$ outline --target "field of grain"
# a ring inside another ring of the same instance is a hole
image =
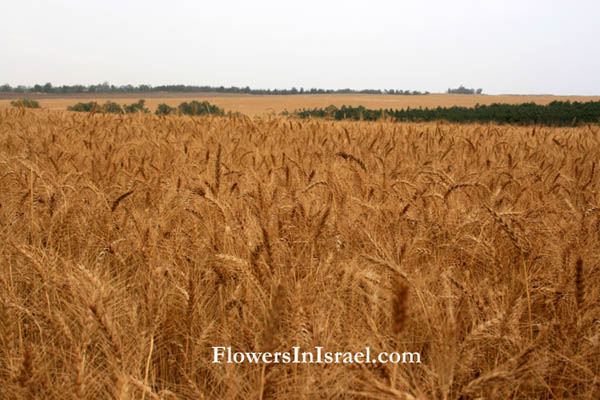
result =
[[[352,106],[362,106],[372,109],[389,108],[396,109],[426,107],[433,108],[438,107],[487,105],[494,103],[519,104],[529,102],[534,102],[541,105],[555,101],[599,101],[600,97],[572,96],[552,96],[548,95],[528,96],[434,94],[418,96],[354,94],[314,95],[240,95],[209,93],[145,93],[137,95],[128,94],[76,95],[65,96],[55,95],[42,95],[28,94],[20,97],[16,94],[5,95],[3,100],[0,96],[0,108],[10,106],[10,101],[21,97],[37,99],[41,107],[53,110],[65,110],[69,106],[82,102],[96,101],[101,104],[109,100],[114,101],[122,105],[134,103],[142,98],[146,100],[146,106],[153,112],[160,103],[164,103],[174,107],[189,100],[208,101],[228,111],[240,112],[251,117],[269,114],[278,114],[285,110],[290,111],[305,108],[323,108],[332,104],[339,107],[343,105]]]
[[[600,210],[598,162],[600,140],[598,127],[556,128],[437,124],[403,124],[236,117],[158,117],[150,115],[97,115],[4,108],[0,116],[0,398],[149,399],[413,399],[600,398],[600,356]],[[421,364],[214,364],[212,346],[230,346],[240,351],[288,351],[295,345],[307,350],[319,346],[331,351],[419,351]]]

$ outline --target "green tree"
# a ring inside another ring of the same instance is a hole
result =
[[[176,108],[175,108],[163,103],[162,103],[158,105],[156,110],[155,113],[157,115],[167,115],[172,113],[176,111]]]
[[[39,103],[35,100],[29,99],[23,99],[21,100],[11,101],[11,105],[17,107],[22,106],[26,108],[40,108],[40,107]]]

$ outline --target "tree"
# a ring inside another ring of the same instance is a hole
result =
[[[462,85],[460,85],[459,88],[455,89],[451,89],[449,88],[447,93],[450,94],[474,94],[475,92],[475,90],[471,88],[467,88]]]
[[[145,106],[145,100],[141,99],[136,103],[133,103],[129,105],[124,105],[122,110],[126,113],[137,113],[135,112],[149,113],[149,111]]]
[[[17,107],[22,106],[26,108],[40,108],[40,107],[39,103],[35,100],[29,99],[21,99],[23,100],[11,101],[11,105]]]
[[[156,115],[167,115],[176,111],[176,108],[163,103],[159,104],[155,112]]]

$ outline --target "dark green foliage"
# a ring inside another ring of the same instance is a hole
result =
[[[102,108],[101,112],[110,113],[116,113],[120,114],[124,113],[123,108],[117,103],[109,101],[107,101],[103,106],[102,104]]]
[[[136,103],[133,103],[129,105],[125,105],[124,104],[123,109],[125,113],[134,113],[138,112],[149,113],[149,109],[148,109],[144,107],[145,103],[145,100],[141,99]]]
[[[482,94],[483,89],[480,88],[476,90],[471,88],[467,88],[462,85],[458,87],[460,88],[452,89],[448,88],[447,93],[450,94]]]
[[[68,111],[85,112],[90,112],[99,108],[99,107],[95,101],[91,101],[93,102],[84,103],[80,102],[72,106],[68,106],[67,109]]]
[[[119,104],[109,101],[102,105],[99,105],[95,100],[90,102],[84,103],[81,102],[76,104],[77,105],[67,107],[67,110],[71,111],[84,112],[111,113],[123,113],[123,109]]]
[[[160,104],[159,104],[156,111],[155,112],[156,115],[167,115],[176,112],[177,109],[166,104],[162,103]]]
[[[157,109],[155,112],[156,115],[167,115],[173,113],[180,113],[186,115],[191,115],[195,116],[204,115],[225,115],[224,110],[215,105],[213,105],[206,101],[200,102],[194,100],[190,102],[183,102],[176,108],[163,103],[158,105]]]
[[[554,101],[546,105],[538,105],[534,103],[528,103],[513,105],[506,104],[478,105],[474,107],[438,107],[433,109],[425,108],[414,109],[408,108],[399,110],[385,109],[367,109],[363,106],[355,107],[342,106],[340,109],[332,105],[324,109],[304,109],[295,111],[292,115],[301,118],[308,118],[313,117],[340,120],[344,119],[373,121],[385,118],[397,121],[414,121],[412,122],[442,120],[461,123],[486,123],[490,122],[525,125],[532,124],[563,126],[575,125],[579,123],[600,123],[600,101],[580,102]]]
[[[66,107],[70,111],[85,112],[110,113],[125,114],[140,112],[149,113],[148,109],[144,107],[145,101],[141,99],[136,103],[122,106],[117,103],[110,101],[108,101],[101,105],[94,101],[84,103],[80,102],[73,106]]]
[[[388,112],[380,109],[376,110],[367,109],[363,106],[356,107],[343,105],[340,109],[333,105],[331,105],[325,108],[303,109],[294,111],[291,115],[301,118],[310,118],[308,117],[325,118],[339,120],[344,120],[348,119],[353,120],[361,120],[372,121],[380,119],[384,117],[384,115],[388,115]]]
[[[206,101],[200,102],[195,100],[188,103],[186,102],[181,103],[178,107],[178,109],[182,114],[189,115],[204,115],[208,114],[213,115],[224,115],[224,111],[216,105],[213,105]]]
[[[22,106],[26,108],[40,108],[40,107],[39,103],[35,100],[27,99],[23,99],[19,100],[11,101],[11,105],[17,107]]]
[[[141,99],[136,103],[122,106],[115,102],[109,101],[101,105],[94,101],[86,103],[77,103],[76,105],[67,107],[68,111],[107,113],[111,113],[126,114],[140,112],[149,113],[149,111],[145,106],[145,100]],[[187,115],[225,115],[224,110],[206,101],[201,102],[195,101],[181,103],[177,108],[171,107],[166,104],[159,104],[155,113],[157,115],[167,115],[175,112]]]

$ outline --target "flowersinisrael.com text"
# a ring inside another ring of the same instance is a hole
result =
[[[316,346],[313,351],[301,351],[299,347],[292,347],[291,351],[281,352],[247,352],[233,351],[231,347],[219,346],[213,348],[213,363],[233,363],[237,364],[246,363],[282,364],[297,363],[317,364],[322,363],[328,364],[335,363],[355,364],[388,363],[398,364],[401,363],[421,363],[420,353],[416,352],[381,352],[373,355],[370,348],[366,347],[364,352],[334,352],[324,351],[324,347]]]

